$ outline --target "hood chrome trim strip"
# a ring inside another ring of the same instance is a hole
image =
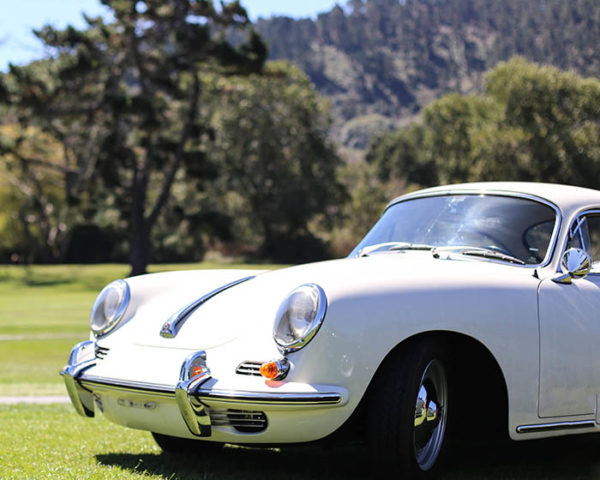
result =
[[[228,289],[242,283],[255,278],[255,276],[248,276],[234,281],[220,287],[206,294],[173,314],[163,325],[160,332],[160,336],[167,338],[174,338],[178,333],[184,323],[195,310],[211,298]]]

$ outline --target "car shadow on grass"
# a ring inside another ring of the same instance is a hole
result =
[[[600,480],[600,459],[597,452],[600,447],[600,435],[591,434],[583,436],[568,436],[531,441],[506,441],[502,443],[477,443],[476,439],[467,446],[459,447],[454,457],[448,459],[443,479],[451,480],[484,479],[497,480],[520,479],[535,480],[539,479],[560,480]]]
[[[281,478],[288,480],[297,479],[342,479],[346,480],[366,478],[369,470],[366,461],[366,455],[362,448],[338,448],[298,447],[279,449],[268,449],[227,446],[219,450],[210,450],[178,454],[167,453],[153,454],[135,454],[121,453],[97,455],[96,459],[101,465],[116,466],[136,472],[161,476],[170,480],[210,479],[251,480]]]
[[[359,447],[324,448],[320,447],[297,447],[280,449],[264,449],[227,446],[220,450],[210,450],[189,454],[137,454],[121,453],[97,455],[96,459],[101,465],[118,466],[136,473],[146,473],[172,480],[210,479],[247,480],[269,479],[273,478],[346,480],[370,478],[370,460],[366,449]],[[523,442],[509,442],[501,445],[472,442],[469,446],[460,446],[447,460],[440,479],[449,480],[473,480],[544,479],[585,480],[600,479],[600,462],[598,454],[600,447],[600,434]]]

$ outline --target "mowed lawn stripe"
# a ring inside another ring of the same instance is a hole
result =
[[[19,334],[0,334],[0,342],[16,341],[33,340],[44,340],[67,339],[76,339],[81,338],[82,335],[81,332],[65,332],[63,333],[41,333]]]
[[[41,405],[46,404],[67,403],[71,402],[68,396],[37,396],[33,397],[23,396],[0,396],[0,404],[6,405],[23,404],[39,404]]]

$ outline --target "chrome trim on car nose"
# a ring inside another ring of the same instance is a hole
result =
[[[206,353],[202,350],[187,357],[181,368],[179,381],[175,389],[175,398],[181,414],[189,430],[193,435],[201,437],[207,437],[211,435],[211,420],[206,406],[199,400],[195,396],[198,387],[206,381],[211,378],[210,371],[206,365]]]
[[[255,276],[249,276],[234,281],[220,287],[206,294],[173,314],[163,325],[160,332],[160,335],[165,338],[174,338],[177,334],[184,323],[195,310],[211,298],[226,290],[239,284],[255,278]]]
[[[75,345],[69,357],[69,362],[61,372],[75,410],[82,416],[94,417],[94,398],[99,400],[105,393],[114,398],[120,408],[138,408],[146,411],[155,410],[159,403],[174,401],[188,429],[196,437],[211,437],[213,426],[223,426],[222,412],[232,417],[230,424],[241,433],[249,433],[246,423],[250,422],[252,428],[257,428],[261,431],[267,428],[267,418],[265,413],[261,411],[264,406],[280,409],[317,408],[342,406],[347,400],[347,391],[338,387],[333,391],[313,391],[287,392],[228,390],[214,388],[210,380],[214,381],[206,362],[206,353],[202,351],[195,352],[183,361],[180,371],[179,380],[175,387],[170,385],[156,384],[95,376],[85,372],[96,364],[94,342],[88,341]],[[217,423],[213,424],[210,416],[211,410],[216,419],[221,414]],[[126,394],[134,394],[135,398],[129,398]]]
[[[68,363],[60,373],[64,380],[68,394],[73,405],[78,414],[85,417],[94,417],[94,400],[91,392],[83,388],[77,380],[83,372],[96,364],[95,351],[95,342],[91,341],[83,341],[74,346],[69,356]]]

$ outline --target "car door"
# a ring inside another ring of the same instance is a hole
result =
[[[570,236],[567,248],[584,248],[592,257],[593,263],[592,270],[588,276],[582,279],[573,280],[570,284],[558,283],[549,278],[541,282],[539,292],[540,358],[539,417],[584,416],[596,414],[600,387],[600,209],[581,213],[570,227]]]

